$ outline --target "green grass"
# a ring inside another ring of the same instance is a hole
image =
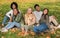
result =
[[[48,8],[49,9],[49,15],[53,15],[56,16],[57,20],[60,23],[60,1],[51,2],[50,1],[48,2],[49,1],[41,2],[41,1],[40,2],[37,2],[37,0],[35,0],[35,2],[24,2],[23,0],[22,2],[19,2],[19,0],[14,0],[17,1],[19,7],[17,8],[22,11],[21,11],[23,14],[26,13],[26,11],[28,7],[32,7],[34,11],[34,8],[33,8],[35,4],[39,4],[42,11],[44,8]],[[5,15],[10,10],[10,2],[9,1],[7,2],[5,0],[1,0],[1,4],[0,4],[0,25],[2,22]],[[0,38],[1,36],[4,36],[4,38],[46,38],[46,35],[45,36],[42,36],[40,35],[40,36],[31,36],[30,35],[26,37],[17,36],[17,34],[18,32],[16,31],[15,33],[12,33],[10,30],[8,33],[2,33],[0,32]],[[60,37],[60,34],[58,33],[52,35],[50,34],[51,38],[56,38],[57,35]],[[4,3],[2,4],[2,3]],[[38,1],[39,1],[39,0]],[[43,1],[43,0],[42,0]],[[54,1],[54,0],[53,0]],[[60,31],[59,31],[60,32]]]
[[[43,3],[37,2],[37,4],[39,4],[42,11],[44,8],[48,8],[49,10],[49,15],[53,15],[57,17],[58,22],[60,23],[60,2],[53,3],[47,2]],[[1,23],[5,15],[10,9],[10,4],[8,3],[9,4],[4,4],[0,5],[0,19],[1,17],[0,22]],[[22,13],[26,13],[26,11],[28,7],[32,7],[34,11],[34,8],[33,8],[36,3],[26,3],[23,5],[24,4],[19,4],[19,10],[23,11],[22,12]]]

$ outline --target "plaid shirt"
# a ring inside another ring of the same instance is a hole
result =
[[[22,16],[20,12],[16,17],[14,21],[19,23],[21,20],[21,18]]]

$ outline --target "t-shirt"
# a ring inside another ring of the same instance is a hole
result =
[[[13,16],[13,10],[11,10],[5,14],[7,15],[6,16],[10,18],[10,16]]]
[[[37,12],[39,11],[34,11],[33,14],[35,15],[36,19],[36,23],[39,23],[39,19],[40,20],[43,13],[42,11]]]
[[[13,10],[10,10],[10,11],[6,13],[6,16],[10,18],[10,16],[13,17]],[[19,12],[21,12],[20,9]]]

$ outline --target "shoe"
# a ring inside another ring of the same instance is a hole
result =
[[[3,28],[2,28],[1,32],[8,32],[8,30]]]
[[[57,28],[60,28],[60,25],[58,25]]]

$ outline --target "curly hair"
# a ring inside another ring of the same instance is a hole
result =
[[[37,5],[39,8],[39,6],[40,5],[36,4],[34,6],[35,10]]]
[[[12,2],[10,7],[11,7],[12,10],[13,8],[12,9],[13,3],[16,7],[16,10],[18,8],[18,4],[16,2]]]

